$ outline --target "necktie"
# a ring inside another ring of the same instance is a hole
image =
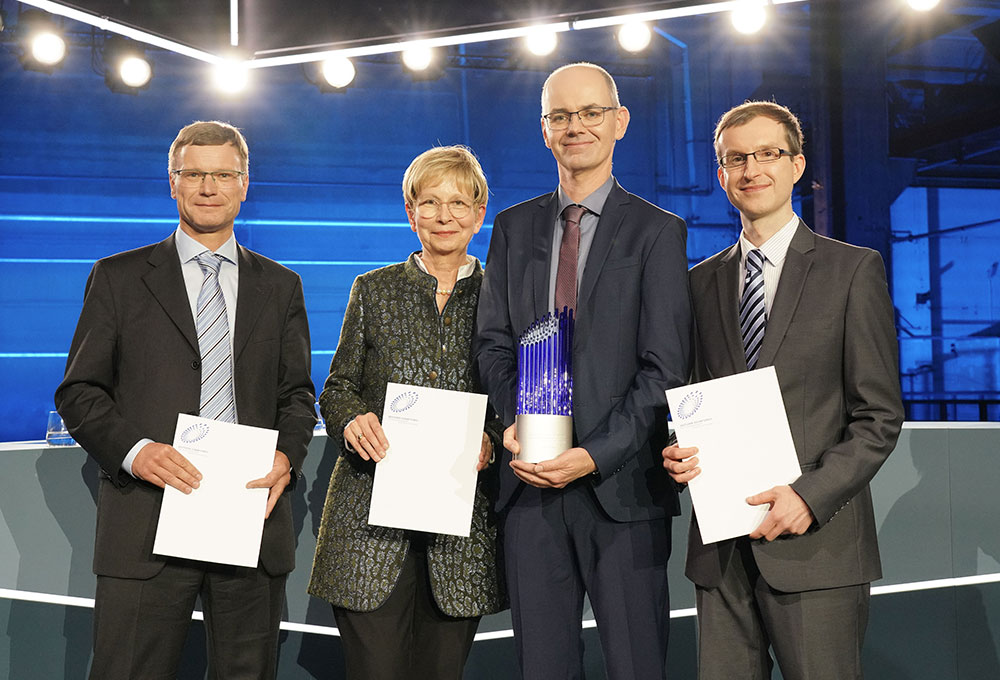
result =
[[[752,370],[756,364],[764,336],[766,321],[766,315],[763,272],[764,256],[759,250],[755,249],[748,253],[746,263],[746,272],[742,297],[740,303],[740,325],[742,338],[748,370]]]
[[[579,222],[586,210],[583,206],[573,204],[565,207],[562,214],[564,221],[564,226],[560,248],[555,290],[555,309],[560,311],[564,307],[575,310],[577,299],[577,271],[580,235]]]
[[[219,274],[222,262],[222,257],[206,251],[196,257],[204,275],[202,287],[198,298],[196,323],[201,361],[201,384],[200,415],[206,418],[228,422],[235,422],[235,404],[231,350],[229,338],[229,325],[225,302],[219,282]]]

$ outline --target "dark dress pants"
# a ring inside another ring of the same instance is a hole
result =
[[[584,593],[589,597],[597,624],[609,680],[664,680],[670,613],[666,566],[671,551],[670,518],[626,523],[614,522],[604,513],[587,481],[579,480],[562,489],[539,489],[523,484],[504,513],[504,544],[516,650],[523,680],[574,680],[583,677],[581,625]]]
[[[334,613],[340,634],[345,659],[347,680],[461,680],[465,664],[474,640],[480,617],[457,618],[442,613],[435,602],[429,579],[426,552],[418,536],[412,543],[394,590],[381,606],[370,612],[360,612],[334,607]]]
[[[286,575],[272,577],[260,568],[247,568],[175,559],[170,559],[160,573],[149,579],[126,579],[98,576],[94,616],[94,657],[89,680],[175,679],[197,596],[201,596],[204,609],[210,680],[271,680],[275,677],[279,628],[284,603]]]
[[[696,587],[699,639],[699,680],[766,680],[771,678],[773,663],[768,649],[772,647],[783,677],[787,680],[862,680],[861,653],[869,613],[870,585],[864,584],[820,590],[790,593],[774,590],[763,579],[756,565],[748,538],[736,539],[736,549],[724,571],[722,583],[716,588]]]

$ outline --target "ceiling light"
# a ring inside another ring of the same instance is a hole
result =
[[[939,0],[907,0],[909,6],[913,9],[919,11],[928,11],[939,5]]]
[[[344,88],[351,84],[355,78],[356,72],[355,66],[348,58],[340,56],[334,56],[326,59],[320,64],[321,75],[326,84],[333,88],[339,89]]]
[[[150,83],[153,73],[152,64],[147,58],[143,49],[136,43],[117,36],[113,36],[107,39],[102,49],[102,57],[104,65],[105,81],[107,85],[113,92],[135,94]]]
[[[731,12],[731,19],[733,27],[739,32],[747,35],[756,33],[763,27],[767,19],[767,4],[766,0],[747,0]]]
[[[216,88],[221,91],[227,94],[235,94],[244,90],[248,83],[249,78],[247,65],[242,61],[224,61],[214,66],[213,75],[213,81]]]
[[[412,71],[424,71],[430,66],[434,58],[434,54],[431,48],[423,46],[414,46],[403,51],[401,57],[405,66]]]
[[[41,71],[49,73],[64,60],[67,50],[66,43],[59,30],[48,14],[39,10],[26,10],[19,15],[19,33],[23,42],[22,63],[26,69]]]
[[[557,46],[558,40],[556,32],[549,30],[539,30],[528,34],[524,38],[527,49],[533,54],[537,56],[546,56],[554,52]]]
[[[617,38],[620,46],[626,51],[632,53],[637,53],[647,48],[651,41],[652,33],[647,23],[638,21],[622,24],[617,33]]]

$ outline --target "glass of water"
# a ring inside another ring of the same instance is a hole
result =
[[[75,441],[70,435],[61,417],[57,411],[49,411],[45,441],[52,446],[68,446],[75,445]]]

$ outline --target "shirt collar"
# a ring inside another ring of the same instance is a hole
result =
[[[475,271],[477,259],[473,256],[466,254],[466,264],[463,265],[458,269],[456,281],[472,276]],[[430,274],[422,260],[420,253],[419,251],[414,258],[417,266],[425,273]]]
[[[175,232],[175,242],[179,258],[182,264],[188,262],[207,250],[205,246],[194,239],[185,232],[178,226]],[[235,234],[231,234],[230,238],[214,252],[229,262],[235,264],[237,263],[237,246]]]
[[[792,218],[763,244],[759,248],[751,243],[741,231],[739,239],[741,250],[741,261],[745,267],[747,255],[750,251],[755,249],[759,250],[767,262],[774,266],[780,266],[786,256],[788,248],[796,230],[800,219],[797,215],[793,214]]]
[[[609,175],[609,178],[598,188],[577,204],[584,206],[591,213],[599,217],[614,184],[614,177]],[[558,189],[558,214],[561,215],[566,206],[574,204],[570,199],[561,186]],[[581,221],[581,231],[585,228]]]

